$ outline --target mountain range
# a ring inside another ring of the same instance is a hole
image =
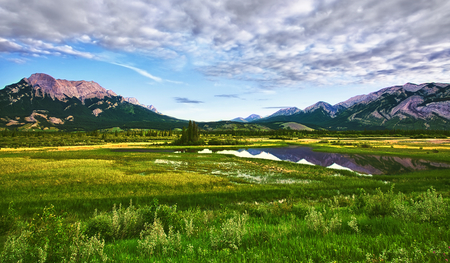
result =
[[[42,73],[36,73],[0,90],[0,127],[35,129],[92,130],[116,127],[127,128],[165,129],[180,128],[187,125],[187,121],[160,114],[154,107],[141,104],[136,98],[126,98],[102,87],[97,83],[92,81],[72,81],[57,79]],[[302,110],[295,107],[281,109],[269,116],[263,118],[259,115],[253,114],[245,118],[237,118],[230,121],[207,123],[199,123],[200,127],[241,127],[248,127],[242,122],[258,125],[265,128],[269,127],[276,128],[297,127],[317,129],[346,130],[379,129],[450,129],[450,84],[440,83],[425,83],[419,85],[408,83],[401,86],[388,87],[369,94],[356,96],[334,105],[320,101]]]
[[[166,129],[180,128],[186,125],[186,121],[159,114],[154,107],[140,104],[136,98],[125,98],[116,94],[110,90],[106,90],[97,83],[92,81],[72,81],[57,79],[43,73],[35,73],[28,78],[24,78],[17,83],[9,85],[0,91],[0,127],[12,127],[34,129],[45,129],[54,128],[68,130],[89,130],[115,127],[130,128],[143,128]]]
[[[358,95],[338,104],[332,105],[322,101],[316,103],[302,110],[295,107],[283,109],[267,117],[260,119],[254,122],[261,123],[286,122],[297,122],[313,128],[320,128],[336,130],[346,130],[353,129],[357,130],[366,129],[450,129],[450,84],[442,83],[426,83],[418,85],[410,83],[404,85],[390,87],[365,95]]]

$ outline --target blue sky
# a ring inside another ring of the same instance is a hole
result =
[[[281,108],[296,107],[303,109],[320,100],[335,104],[357,95],[369,93],[388,86],[429,82],[449,82],[450,56],[450,2],[439,0],[301,0],[297,1],[269,0],[170,0],[160,1],[134,0],[121,1],[103,0],[38,0],[0,0],[0,88],[36,73],[45,73],[60,79],[94,81],[124,97],[136,97],[142,104],[153,105],[164,114],[183,119],[202,121],[225,120],[252,114],[269,115]]]

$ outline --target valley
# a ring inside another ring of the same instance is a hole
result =
[[[0,226],[1,258],[5,263],[21,257],[27,263],[44,257],[52,263],[75,256],[97,261],[130,262],[145,262],[164,261],[170,258],[172,262],[242,261],[255,262],[270,262],[272,258],[283,258],[287,261],[312,262],[325,261],[378,262],[398,260],[436,262],[448,259],[450,178],[448,168],[442,168],[367,176],[360,176],[351,171],[338,170],[292,162],[241,157],[213,152],[243,148],[241,146],[207,145],[213,151],[205,151],[205,146],[182,146],[170,145],[171,136],[160,136],[142,141],[69,146],[1,148],[0,152],[1,172],[0,197],[1,217]],[[319,136],[312,138],[300,138],[285,140],[260,137],[240,137],[247,142],[246,148],[273,149],[280,146],[289,147],[308,146],[319,152],[357,154],[362,157],[372,155],[420,159],[433,163],[450,161],[450,139],[412,139],[408,137],[347,137]],[[47,255],[33,252],[44,248]],[[14,253],[20,248],[22,254]]]

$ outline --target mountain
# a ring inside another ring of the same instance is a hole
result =
[[[311,113],[319,109],[320,109],[326,112],[331,116],[333,117],[336,116],[337,113],[342,110],[346,108],[345,107],[340,105],[336,105],[334,106],[322,101],[320,101],[316,103],[306,108],[305,108],[304,112],[307,113]]]
[[[261,119],[262,118],[261,116],[256,114],[253,114],[251,115],[246,118],[239,117],[231,120],[231,121],[238,122],[250,122]]]
[[[0,91],[0,127],[10,127],[34,129],[44,129],[55,128],[63,130],[91,130],[115,127],[130,128],[145,128],[166,129],[179,128],[186,125],[186,121],[181,120],[155,113],[147,106],[142,105],[134,98],[125,98],[116,94],[110,90],[106,90],[97,83],[92,81],[72,81],[57,79],[45,74],[39,73],[32,75],[28,78],[24,78],[17,83],[7,86]]]
[[[298,113],[303,112],[302,110],[297,108],[298,107],[288,107],[290,108],[286,108],[278,110],[278,111],[271,115],[265,118],[270,118],[278,116],[289,116]]]
[[[450,84],[442,83],[426,83],[418,85],[412,83],[408,83],[402,86],[398,86],[388,87],[369,94],[356,96],[335,105],[331,105],[325,102],[319,102],[307,107],[304,111],[289,115],[272,115],[260,121],[262,122],[295,122],[304,124],[312,128],[321,128],[337,130],[364,129],[448,129],[450,122]]]
[[[233,119],[230,121],[237,122],[247,122],[244,118],[240,117],[238,117]]]
[[[152,105],[145,105],[140,103],[136,98],[132,97],[125,97],[124,100],[132,104],[136,105],[141,106],[150,110],[156,113],[159,113],[157,109]]]

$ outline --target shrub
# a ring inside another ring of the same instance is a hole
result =
[[[427,192],[419,196],[419,200],[416,201],[412,199],[407,202],[404,194],[400,193],[399,194],[394,203],[394,209],[393,213],[394,217],[401,218],[405,220],[424,221],[432,222],[435,221],[443,221],[449,214],[448,209],[449,209],[448,205],[444,200],[441,195],[437,194],[435,189],[431,187]]]
[[[96,236],[89,238],[82,234],[81,223],[76,223],[73,225],[66,223],[64,217],[56,215],[54,206],[44,208],[42,215],[36,214],[31,222],[27,224],[16,234],[8,237],[1,255],[1,262],[71,262],[88,261],[99,258],[102,261],[106,261],[108,257],[103,253],[104,245],[104,240],[100,240],[100,237]]]
[[[164,230],[167,232],[169,230],[169,226],[171,226],[175,228],[175,230],[181,230],[182,226],[182,219],[177,212],[177,206],[159,205],[156,209],[155,214],[155,218],[159,218],[159,219],[164,226]]]
[[[373,217],[391,215],[394,210],[394,199],[396,198],[394,192],[393,193],[394,183],[390,190],[385,193],[381,191],[378,187],[375,194],[371,195],[367,193],[362,189],[360,189],[361,193],[354,197],[354,201],[351,209],[356,212],[365,213],[368,215]]]
[[[213,249],[221,249],[226,248],[231,249],[236,251],[241,246],[243,237],[247,233],[246,224],[248,219],[248,215],[249,214],[245,213],[241,215],[236,214],[231,218],[225,221],[221,226],[220,231],[218,231],[212,228],[210,230],[210,235],[211,245]]]
[[[150,256],[160,254],[166,255],[169,254],[174,254],[179,252],[182,250],[181,241],[181,234],[178,232],[174,233],[173,229],[170,225],[169,228],[168,234],[165,234],[164,227],[159,218],[156,218],[152,224],[146,224],[144,230],[140,234],[140,240],[138,240],[138,248],[143,255]]]
[[[100,239],[100,235],[90,237],[90,238],[86,237],[81,230],[81,223],[77,222],[75,225],[75,231],[71,246],[70,247],[70,256],[69,263],[76,262],[89,262],[93,259],[98,255],[98,256],[102,262],[106,262],[108,258],[106,254],[103,252],[105,244],[105,241]]]
[[[122,239],[130,237],[137,237],[144,227],[144,223],[145,223],[142,212],[133,205],[130,199],[130,205],[126,209],[122,208],[121,203],[118,208],[114,204],[112,211],[109,213],[101,213],[99,214],[95,213],[93,218],[88,221],[86,231],[87,236],[95,236],[99,234],[104,238],[108,240],[117,239]]]
[[[87,236],[95,236],[99,234],[104,238],[109,241],[113,239],[113,230],[111,217],[109,215],[102,213],[103,214],[96,215],[87,222],[87,226],[85,232]]]
[[[305,220],[307,225],[310,230],[321,232],[324,234],[326,234],[335,230],[339,229],[342,223],[338,213],[334,213],[334,215],[328,219],[326,219],[324,215],[320,212],[316,211],[314,207],[310,207],[308,214],[305,216]],[[326,215],[328,213],[327,212],[325,208],[323,210]]]
[[[357,224],[357,220],[355,216],[353,215],[352,214],[351,219],[348,223],[348,226],[352,229],[357,233],[359,233],[359,229]]]

